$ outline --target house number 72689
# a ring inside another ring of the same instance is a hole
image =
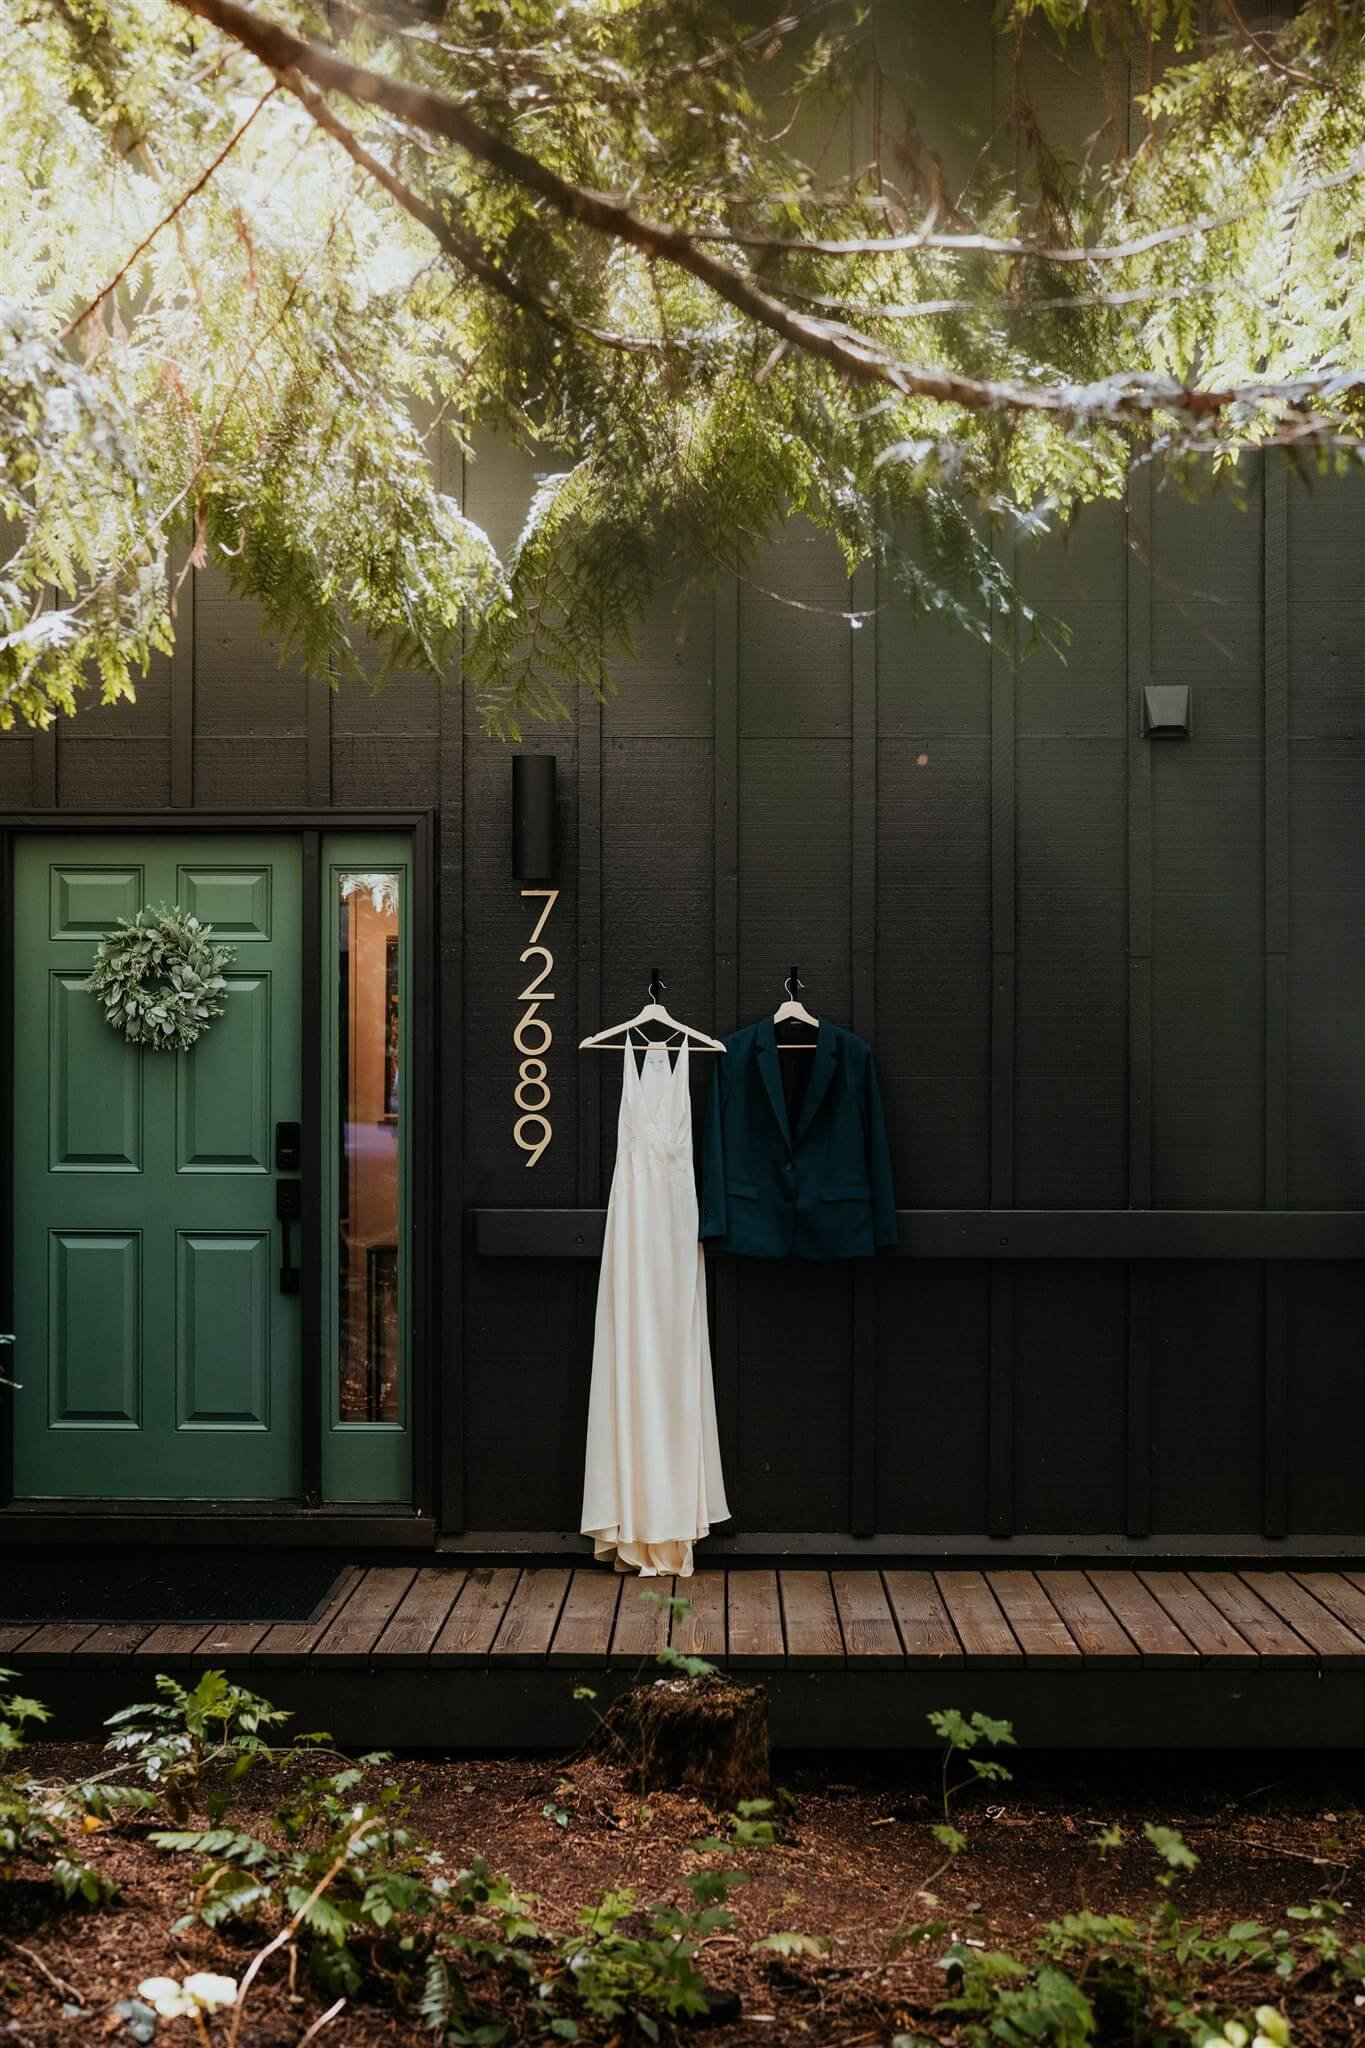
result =
[[[551,1098],[546,1055],[554,1039],[549,1019],[539,1014],[541,1003],[554,1001],[554,992],[544,987],[555,963],[550,949],[539,942],[559,893],[557,889],[522,889],[522,898],[543,899],[544,906],[530,936],[530,943],[520,955],[522,965],[537,959],[541,964],[517,998],[526,1006],[513,1032],[514,1046],[522,1056],[513,1100],[521,1113],[514,1126],[514,1142],[527,1153],[526,1168],[535,1167],[553,1137],[552,1126],[547,1113]]]

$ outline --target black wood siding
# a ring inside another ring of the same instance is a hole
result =
[[[1365,1536],[1365,1267],[1344,1258],[1011,1256],[1012,1210],[1073,1211],[1063,1244],[1078,1252],[1089,1212],[1321,1212],[1365,1209],[1365,483],[1297,483],[1275,457],[1245,464],[1241,489],[1192,504],[1143,475],[1124,506],[1100,508],[1018,565],[1029,592],[1072,626],[1069,656],[1011,660],[943,623],[919,623],[867,572],[850,585],[831,546],[798,524],[746,575],[652,612],[618,695],[527,741],[559,755],[561,898],[544,935],[554,954],[553,1142],[533,1172],[512,1142],[520,958],[535,915],[510,875],[510,764],[458,690],[399,676],[382,693],[309,681],[274,657],[253,614],[212,571],[185,580],[177,649],[125,708],[88,707],[53,734],[0,736],[0,805],[7,810],[421,806],[438,811],[445,1335],[440,1384],[444,1526],[474,1544],[518,1532],[551,1545],[577,1529],[596,1264],[586,1257],[495,1258],[476,1249],[471,1210],[600,1210],[612,1168],[620,1062],[575,1052],[581,1033],[637,1009],[657,963],[674,1011],[723,1032],[771,1007],[797,960],[812,1004],[874,1040],[904,1209],[999,1212],[999,1239],[970,1222],[972,1257],[901,1257],[863,1268],[719,1264],[712,1273],[715,1369],[738,1543],[836,1547],[875,1534],[891,1546],[1071,1539],[1109,1548]],[[528,461],[488,447],[445,479],[501,545],[518,531],[534,481]],[[1178,680],[1192,685],[1194,738],[1153,744],[1142,736],[1143,685]],[[1146,1250],[1125,1223],[1106,1246]],[[1303,1250],[1328,1242],[1305,1214]]]

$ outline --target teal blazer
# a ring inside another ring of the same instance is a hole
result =
[[[728,1037],[711,1082],[705,1121],[700,1234],[717,1250],[761,1258],[841,1259],[866,1256],[897,1241],[896,1211],[888,1140],[871,1049],[863,1039],[821,1018],[814,1053],[779,1053],[771,1016]],[[808,1058],[810,1066],[794,1127],[790,1127],[780,1062]]]

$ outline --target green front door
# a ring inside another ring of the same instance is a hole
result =
[[[15,1349],[15,1491],[20,1497],[275,1500],[296,1496],[300,1483],[300,1295],[281,1286],[285,1228],[277,1218],[276,1127],[300,1119],[301,846],[297,837],[166,834],[29,838],[18,842],[15,866]],[[83,988],[98,938],[143,906],[165,904],[195,912],[233,951],[226,1008],[188,1053],[134,1048],[105,1022],[100,1002]],[[289,1224],[291,1263],[298,1258],[299,1224]]]

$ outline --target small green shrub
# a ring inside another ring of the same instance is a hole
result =
[[[365,1768],[353,1767],[305,1784],[278,1813],[270,1837],[230,1826],[157,1831],[149,1839],[163,1851],[200,1857],[193,1909],[170,1930],[175,1935],[196,1921],[215,1929],[231,1922],[262,1926],[285,1919],[323,1995],[352,1997],[379,1984],[457,2047],[499,2041],[506,2029],[479,2016],[478,1986],[486,1981],[522,2000],[539,2027],[553,2038],[578,2039],[577,2013],[608,2021],[625,2018],[648,2039],[657,2040],[663,2023],[709,2010],[697,1959],[702,1942],[734,1923],[725,1900],[746,1877],[729,1859],[774,1838],[766,1801],[747,1802],[719,1824],[722,1830],[691,1845],[703,1863],[683,1876],[691,1905],[650,1904],[640,1907],[631,1888],[611,1888],[579,1913],[575,1929],[563,1934],[540,1927],[533,1899],[491,1872],[481,1858],[456,1874],[407,1822],[409,1795],[396,1783],[364,1796]]]
[[[68,1855],[62,1823],[67,1813],[62,1794],[45,1788],[28,1776],[7,1769],[0,1772],[0,1881],[10,1882],[26,1864],[41,1872],[65,1901],[97,1905],[109,1902],[117,1889],[108,1878]],[[26,1727],[49,1719],[47,1707],[14,1691],[0,1696],[0,1759],[10,1760],[23,1750]],[[0,1683],[10,1684],[17,1674],[0,1669]]]
[[[264,1731],[282,1728],[293,1716],[250,1691],[230,1682],[222,1670],[210,1669],[189,1689],[163,1673],[155,1678],[160,1699],[127,1707],[111,1717],[105,1725],[115,1730],[105,1747],[142,1775],[155,1803],[160,1802],[171,1819],[184,1823],[197,1808],[218,1820],[226,1810],[234,1787],[263,1760],[279,1764],[327,1750],[331,1738],[322,1733],[299,1736],[283,1748],[272,1745]]]

